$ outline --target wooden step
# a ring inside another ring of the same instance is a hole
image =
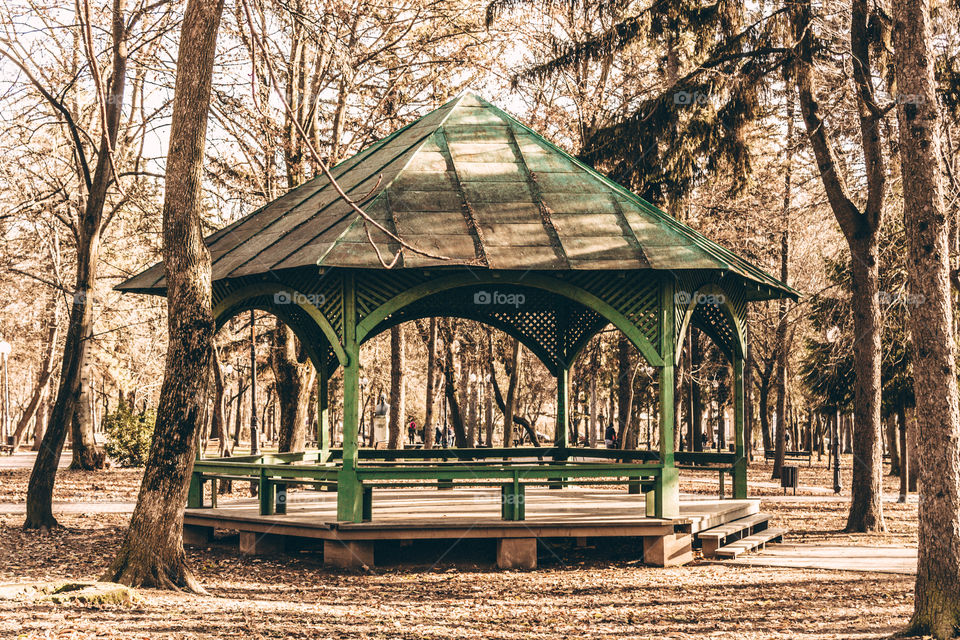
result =
[[[716,527],[698,533],[697,538],[701,541],[704,558],[712,558],[716,556],[716,552],[725,542],[737,540],[753,533],[766,529],[770,515],[760,513],[738,519]]]
[[[744,553],[764,546],[770,542],[782,541],[786,530],[777,528],[769,528],[751,535],[719,548],[716,552],[717,557],[728,558],[735,558]]]

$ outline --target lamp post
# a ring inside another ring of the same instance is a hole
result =
[[[9,387],[7,363],[8,357],[12,349],[12,345],[8,342],[4,340],[0,342],[0,356],[2,356],[3,394],[3,403],[2,426],[4,442],[9,444],[13,444],[9,428]]]

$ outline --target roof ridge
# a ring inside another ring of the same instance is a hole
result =
[[[458,104],[453,104],[437,125],[429,134],[424,136],[407,150],[413,149],[404,165],[397,172],[389,182],[382,187],[377,195],[370,200],[368,204],[372,204],[380,198],[393,185],[427,141],[434,136],[447,120],[452,112],[457,109]],[[317,266],[340,243],[347,232],[354,227],[355,222],[362,217],[357,213],[355,219],[332,241],[330,245],[316,261]],[[460,103],[467,94],[461,94],[443,105],[422,116],[406,126],[412,126],[454,102]],[[288,256],[273,265],[274,266],[287,259]]]
[[[478,100],[491,108],[565,157],[598,181],[624,195],[631,201],[673,228],[672,230],[693,240],[697,248],[723,263],[727,268],[732,270],[734,266],[777,287],[785,286],[795,293],[799,293],[759,268],[707,238],[700,233],[659,209],[622,185],[604,175],[556,145],[513,116],[479,96],[476,96]]]

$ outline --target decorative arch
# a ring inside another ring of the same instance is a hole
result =
[[[363,339],[364,343],[370,340],[397,325],[410,321],[433,317],[452,317],[476,321],[499,330],[514,338],[530,350],[547,368],[551,374],[556,375],[559,363],[545,351],[541,345],[508,323],[503,322],[491,317],[469,316],[465,314],[439,313],[429,313],[425,312],[410,315],[395,313],[368,332]]]
[[[302,320],[291,313],[267,302],[264,295],[251,298],[246,298],[227,308],[215,315],[215,327],[218,331],[227,321],[243,312],[253,310],[260,310],[274,315],[290,328],[300,341],[316,371],[320,372],[324,370],[325,365],[324,348],[329,342],[325,340],[318,344],[317,335],[311,335],[309,330],[303,326]]]
[[[698,307],[708,306],[717,311],[724,322],[722,327],[727,329],[731,335],[729,341],[722,339],[717,332],[718,327],[706,326],[698,322],[698,327],[710,336],[715,344],[728,354],[732,358],[745,358],[746,344],[741,322],[736,308],[733,304],[729,293],[717,283],[710,283],[700,287],[693,292],[685,308],[677,337],[678,345],[682,343],[690,326],[694,321]],[[683,350],[678,348],[675,353],[676,360],[678,364]],[[704,298],[708,298],[709,302],[703,302]]]
[[[229,293],[214,305],[213,314],[219,329],[221,316],[250,300],[258,299],[257,306],[247,306],[271,313],[282,319],[291,316],[286,307],[302,310],[315,324],[319,328],[340,364],[346,364],[347,357],[336,331],[318,307],[310,301],[310,297],[295,288],[280,282],[261,282],[248,284]],[[279,293],[289,297],[289,304],[277,304],[276,297]],[[226,317],[231,317],[240,311],[235,311]],[[318,360],[313,363],[316,365],[322,360]],[[298,338],[304,339],[298,333]],[[284,320],[293,329],[291,324]],[[300,327],[301,333],[304,327]]]
[[[569,282],[532,273],[506,277],[501,274],[498,278],[482,271],[456,274],[417,284],[391,297],[368,313],[357,325],[357,341],[362,342],[380,324],[396,313],[428,296],[456,289],[484,286],[510,285],[542,290],[578,303],[596,312],[623,332],[642,354],[649,364],[656,367],[662,367],[664,362],[657,350],[640,330],[623,314],[610,304],[591,293]]]

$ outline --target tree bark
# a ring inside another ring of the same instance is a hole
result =
[[[163,254],[167,287],[169,344],[154,436],[136,505],[129,528],[116,557],[103,579],[133,586],[202,590],[187,566],[182,539],[184,505],[196,450],[201,406],[205,399],[214,333],[214,322],[211,309],[211,264],[200,221],[203,160],[216,40],[223,8],[223,0],[188,0],[183,20],[173,104],[163,212]]]
[[[940,126],[934,69],[930,8],[927,0],[903,0],[894,4],[894,26],[895,66],[899,103],[897,110],[900,134],[902,183],[910,187],[904,189],[904,222],[907,238],[909,291],[923,303],[911,306],[909,319],[914,359],[914,386],[918,432],[920,487],[917,569],[914,612],[909,630],[942,638],[952,637],[960,625],[960,441],[960,407],[958,401],[956,361],[949,259],[949,226],[942,197],[942,173],[939,136]]]
[[[620,448],[628,448],[627,436],[630,425],[630,410],[633,394],[633,382],[630,351],[631,345],[626,336],[620,333],[618,337],[617,401],[618,435]]]
[[[856,378],[854,389],[855,439],[851,505],[846,530],[852,532],[885,531],[882,508],[882,470],[880,408],[880,324],[877,232],[881,222],[886,174],[879,124],[883,117],[874,98],[867,20],[868,12],[866,0],[852,0],[850,35],[853,78],[859,114],[860,139],[866,176],[866,196],[862,211],[850,198],[820,111],[814,74],[814,41],[811,0],[802,0],[793,7],[791,19],[799,60],[795,73],[801,112],[827,198],[850,249],[852,268],[852,306],[854,310],[854,367]]]
[[[127,58],[124,0],[114,0],[112,32],[112,71],[106,97],[106,117],[102,133],[97,161],[85,205],[78,224],[76,285],[66,338],[58,391],[43,439],[29,480],[24,528],[44,530],[56,526],[57,522],[52,513],[52,499],[57,469],[68,429],[72,423],[80,393],[81,373],[84,363],[87,338],[92,332],[94,294],[103,221],[103,211],[112,174],[109,149],[115,149],[122,109],[126,76]]]
[[[702,395],[699,383],[696,379],[702,362],[702,352],[699,331],[691,326],[689,333],[690,339],[690,358],[691,368],[690,390],[691,416],[690,425],[691,451],[703,452],[703,426],[702,422],[703,416]]]
[[[91,396],[91,385],[92,368],[88,362],[88,358],[84,357],[85,362],[81,374],[80,392],[72,421],[72,459],[70,468],[77,470],[93,470],[102,469],[105,464],[105,450],[96,443],[94,429],[93,404],[94,400]]]
[[[312,387],[307,382],[307,365],[302,364],[298,356],[297,340],[290,328],[277,319],[274,335],[273,362],[276,383],[275,385],[279,407],[279,452],[303,451],[305,447],[307,427],[307,407]]]
[[[512,364],[510,368],[507,394],[503,410],[504,420],[503,447],[508,448],[513,446],[513,432],[514,416],[516,408],[516,402],[523,354],[522,346],[518,340],[514,339],[511,360]]]
[[[402,328],[398,325],[390,328],[391,352],[390,403],[388,429],[389,439],[388,447],[393,450],[400,447],[405,415],[405,386],[404,373],[406,365],[405,360],[405,342]]]
[[[890,458],[890,476],[899,477],[900,459],[897,432],[897,424],[894,416],[892,415],[885,419],[887,447]]]

